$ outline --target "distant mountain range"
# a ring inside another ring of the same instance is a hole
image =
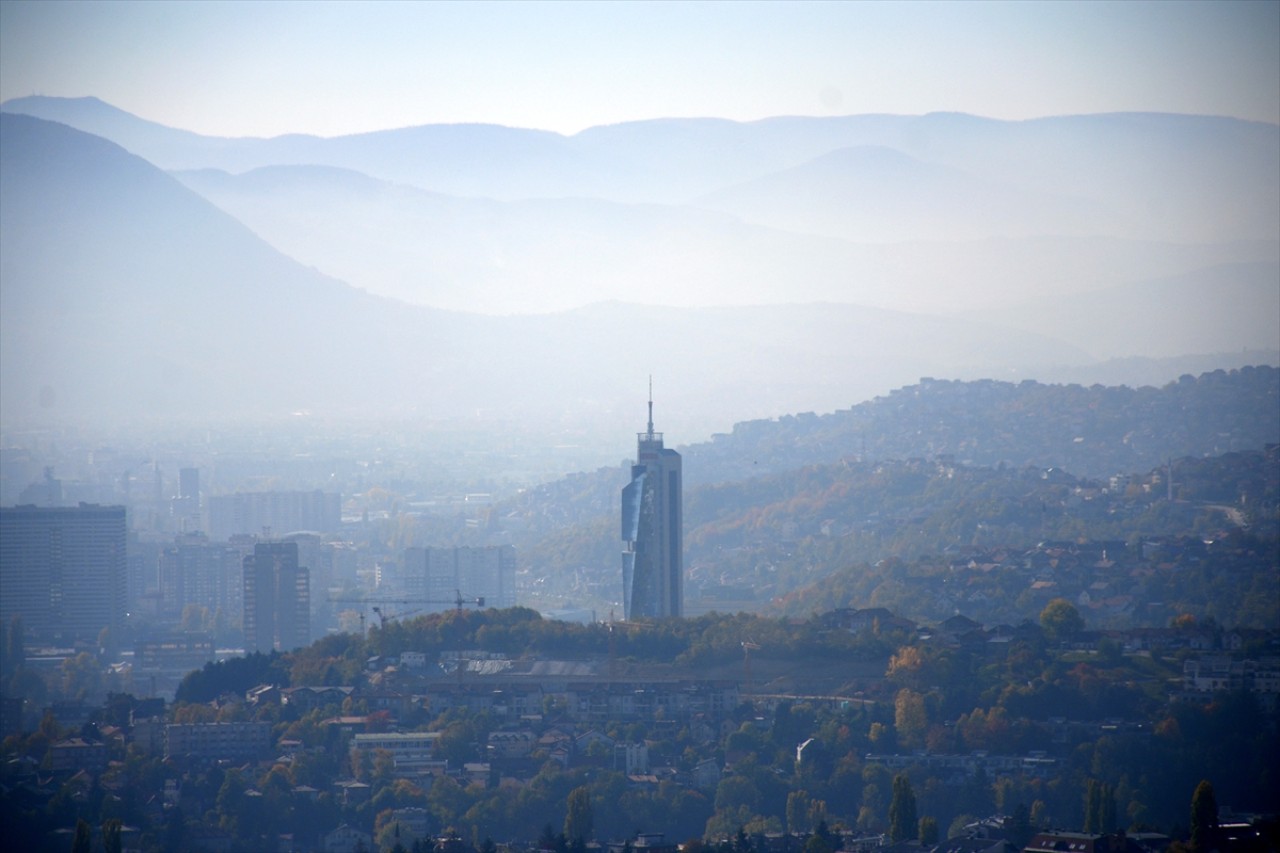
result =
[[[1108,357],[1148,359],[1229,352],[1202,367],[1274,361],[1280,342],[1280,183],[1276,126],[1187,116],[1090,116],[1008,124],[956,115],[762,121],[669,120],[595,128],[573,136],[486,126],[429,126],[339,138],[215,139],[150,123],[92,99],[23,98],[3,104],[0,350],[5,419],[260,412],[408,410],[440,417],[530,418],[606,428],[635,421],[647,374],[657,374],[667,428],[701,436],[745,418],[841,408],[927,375],[958,377],[1102,376]]]

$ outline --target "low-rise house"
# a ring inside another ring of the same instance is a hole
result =
[[[1113,834],[1095,834],[1079,832],[1055,831],[1037,833],[1024,849],[1024,853],[1143,853],[1142,849],[1122,832]]]
[[[50,769],[57,774],[71,774],[79,770],[87,771],[96,776],[106,769],[106,743],[92,743],[82,738],[69,738],[65,740],[60,740],[49,748],[49,757]]]
[[[354,687],[348,686],[304,686],[302,687],[286,688],[281,691],[281,699],[283,704],[298,713],[302,714],[331,705],[341,706],[344,700],[354,691]]]
[[[532,752],[538,741],[534,733],[530,730],[504,731],[491,732],[488,737],[487,750],[490,757],[496,759],[509,759],[526,757]]]
[[[333,786],[335,793],[335,799],[344,806],[356,806],[368,800],[371,795],[371,789],[368,784],[349,779],[335,782]]]
[[[372,849],[373,838],[370,834],[344,823],[339,826],[324,836],[321,849],[326,853],[356,853],[356,851],[368,851]]]

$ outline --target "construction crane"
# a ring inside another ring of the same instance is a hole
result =
[[[403,612],[395,613],[388,617],[379,604],[374,606],[370,609],[378,616],[380,627],[385,629],[388,619],[393,620],[401,619],[419,613],[420,609]]]

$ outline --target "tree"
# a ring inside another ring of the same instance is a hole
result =
[[[1096,779],[1090,778],[1087,782],[1085,796],[1083,831],[1087,834],[1095,834],[1101,831],[1100,826],[1101,793],[1100,786]]]
[[[1196,853],[1204,853],[1212,847],[1218,828],[1218,808],[1215,794],[1212,784],[1206,779],[1200,782],[1195,789],[1191,803],[1191,849]]]
[[[893,843],[907,840],[918,832],[915,795],[909,780],[905,774],[898,774],[893,779],[892,788],[893,794],[889,810],[890,838]]]
[[[788,794],[785,811],[787,831],[792,834],[801,834],[809,830],[808,812],[810,804],[810,796],[806,790],[794,790]]]
[[[77,820],[71,849],[72,853],[91,853],[92,849],[92,832],[89,824],[82,818]]]
[[[1041,612],[1040,617],[1040,625],[1051,640],[1059,642],[1069,639],[1084,629],[1084,622],[1075,606],[1065,598],[1055,598],[1049,602]]]
[[[1104,783],[1101,787],[1101,800],[1099,808],[1099,823],[1101,832],[1110,833],[1116,830],[1116,794],[1114,786]]]
[[[82,652],[73,657],[66,658],[62,664],[62,686],[64,694],[69,698],[77,700],[93,700],[104,695],[101,666],[97,658],[87,652]]]
[[[1032,837],[1032,828],[1030,812],[1025,802],[1019,802],[1013,811],[1009,827],[1009,840],[1019,849],[1024,848]]]
[[[905,749],[912,749],[923,745],[925,732],[928,726],[928,717],[925,707],[924,698],[921,694],[904,687],[895,696],[895,727],[899,746]]]
[[[571,843],[584,842],[590,839],[592,835],[594,818],[589,789],[585,786],[580,786],[570,791],[566,801],[567,811],[564,824],[564,835]]]
[[[122,853],[122,821],[118,819],[110,819],[103,822],[101,829],[104,853]]]
[[[922,846],[932,846],[938,844],[938,834],[939,832],[937,820],[931,816],[925,816],[919,819],[919,828],[918,837]]]

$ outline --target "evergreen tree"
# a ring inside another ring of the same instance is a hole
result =
[[[1012,813],[1009,831],[1009,840],[1019,849],[1025,847],[1032,837],[1032,826],[1029,809],[1025,802],[1019,802]]]
[[[1204,853],[1212,848],[1218,828],[1218,808],[1212,784],[1207,779],[1201,781],[1195,789],[1191,803],[1191,847],[1194,853]]]
[[[890,841],[897,842],[907,840],[918,832],[915,795],[909,780],[905,774],[899,774],[893,778],[892,790],[893,794],[889,811],[890,833]]]

